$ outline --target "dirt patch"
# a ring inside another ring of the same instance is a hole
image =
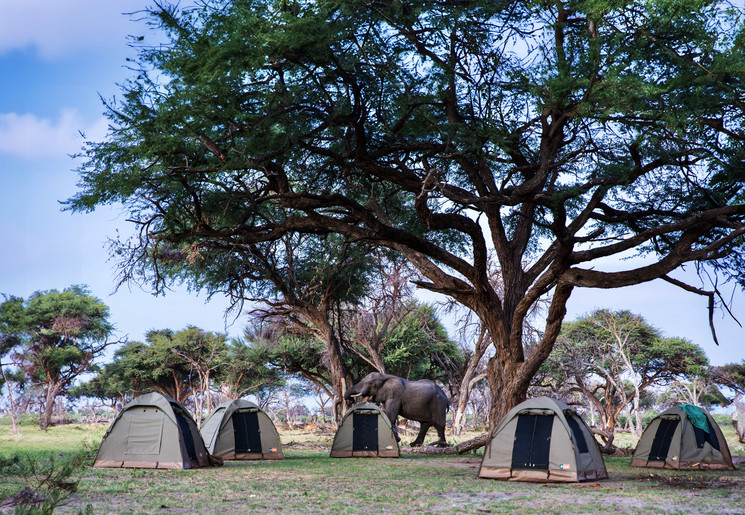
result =
[[[316,451],[321,450],[330,451],[330,447],[314,443],[309,442],[295,441],[289,441],[282,444],[284,448],[289,448],[301,450],[304,449]]]
[[[697,489],[742,489],[745,478],[736,476],[724,476],[713,479],[704,479],[693,476],[663,476],[655,474],[649,474],[644,476],[640,476],[636,479],[643,481],[648,481],[660,485],[690,490]]]
[[[0,508],[7,508],[21,506],[27,506],[40,507],[46,498],[39,492],[27,487],[16,494],[4,500],[0,503]]]

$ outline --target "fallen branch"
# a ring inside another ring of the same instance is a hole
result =
[[[428,454],[447,455],[462,454],[482,447],[486,445],[489,439],[490,435],[489,433],[484,433],[474,438],[455,446],[441,447],[437,447],[433,445],[426,445],[419,447],[406,447],[401,449],[408,453],[417,454]]]

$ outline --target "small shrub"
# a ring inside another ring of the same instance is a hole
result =
[[[51,514],[56,507],[66,504],[77,490],[80,479],[79,474],[90,462],[96,450],[91,446],[87,446],[77,452],[69,453],[57,453],[51,452],[33,456],[29,454],[17,454],[7,458],[0,458],[0,477],[10,482],[14,482],[22,487],[17,493],[2,502],[2,508],[10,507],[14,508],[13,514]],[[88,513],[88,508],[82,513]]]

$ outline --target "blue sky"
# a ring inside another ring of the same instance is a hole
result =
[[[105,135],[106,123],[99,94],[107,99],[119,94],[117,85],[127,77],[126,58],[134,54],[127,44],[127,35],[143,34],[147,29],[136,13],[147,4],[142,0],[0,0],[0,178],[2,194],[0,205],[0,293],[26,297],[38,290],[62,289],[72,284],[84,284],[108,305],[119,336],[127,336],[132,340],[142,340],[147,330],[164,328],[181,329],[190,323],[211,331],[227,331],[233,336],[240,335],[243,323],[224,318],[227,302],[220,298],[207,303],[205,296],[179,291],[158,298],[135,287],[123,287],[115,294],[116,277],[114,263],[109,261],[106,246],[107,238],[131,232],[123,213],[113,208],[102,209],[90,214],[75,214],[61,211],[60,203],[76,192],[75,161],[69,156],[79,151],[83,142],[81,131],[89,138],[100,139]]]
[[[114,292],[116,281],[114,263],[109,261],[106,247],[107,238],[132,231],[121,212],[111,207],[87,215],[60,211],[60,203],[76,192],[75,161],[69,156],[79,151],[83,142],[80,131],[93,140],[104,137],[106,124],[99,95],[109,99],[119,93],[116,84],[128,77],[125,58],[132,55],[126,36],[144,34],[147,30],[135,13],[148,4],[143,0],[0,0],[0,186],[3,190],[0,205],[0,293],[27,297],[36,290],[62,289],[72,284],[84,284],[108,305],[119,336],[140,341],[147,330],[165,328],[180,329],[191,323],[209,331],[226,331],[232,336],[240,335],[245,319],[225,318],[226,299],[206,300],[205,296],[178,290],[158,298],[134,286]],[[669,336],[683,336],[703,347],[715,365],[745,359],[745,331],[727,317],[716,316],[720,347],[715,346],[709,333],[706,299],[683,292],[660,281],[618,290],[577,290],[569,301],[567,321],[598,307],[626,309],[639,313]],[[734,312],[745,324],[745,296],[736,294]],[[630,266],[632,261],[603,263],[604,270]]]

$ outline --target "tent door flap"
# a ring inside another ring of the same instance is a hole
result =
[[[662,418],[655,434],[651,447],[648,460],[651,461],[665,461],[667,457],[672,440],[673,435],[680,421],[679,418],[672,419],[668,418]]]
[[[353,451],[378,451],[378,414],[353,413]]]
[[[548,470],[550,446],[550,441],[554,419],[553,415],[519,414],[518,418],[512,455],[511,469]]]
[[[262,453],[261,439],[257,412],[252,412],[237,412],[233,413],[232,417],[235,439],[235,453]]]
[[[174,410],[182,437],[184,441],[188,457],[191,462],[197,462],[197,454],[193,437],[191,432],[191,428],[185,416],[179,410]]]

